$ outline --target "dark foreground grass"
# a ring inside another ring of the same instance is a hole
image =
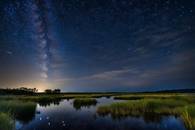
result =
[[[98,108],[97,112],[98,114],[103,116],[110,115],[115,118],[119,118],[129,116],[134,116],[153,115],[173,115],[181,117],[183,120],[187,129],[190,130],[195,130],[195,100],[194,96],[184,95],[180,95],[182,96],[174,95],[176,96],[171,96],[168,98],[160,98],[160,97],[151,99],[153,98],[149,97],[151,98],[143,97],[142,99],[138,100],[139,99],[133,100],[131,100],[124,102],[113,103],[109,105],[101,106]]]
[[[25,101],[17,100],[0,100],[0,130],[14,130],[15,125],[14,121],[15,119],[21,121],[21,122],[26,123],[30,121],[34,118],[36,110],[36,103],[34,102]]]
[[[30,121],[34,118],[36,111],[36,103],[27,101],[29,102],[27,102],[18,100],[1,100],[0,103],[0,111],[1,113],[6,115],[10,117],[8,118],[7,119],[11,118],[9,119],[16,119],[24,123],[26,123]],[[2,125],[6,122],[0,124],[2,124]],[[6,117],[4,116],[3,116],[4,118]],[[4,128],[3,130],[5,130]]]
[[[95,105],[97,104],[97,100],[93,98],[77,98],[79,99],[75,99],[73,102],[73,104],[74,108],[78,110],[79,109],[82,107],[96,106]]]
[[[0,130],[13,130],[14,128],[14,122],[10,115],[5,113],[0,112]]]

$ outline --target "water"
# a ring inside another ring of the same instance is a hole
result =
[[[119,102],[121,101],[114,100],[111,98],[99,98],[97,99],[98,103],[96,106],[82,107],[79,109],[74,107],[73,102],[73,100],[63,100],[60,102],[55,102],[55,104],[40,105],[38,104],[37,103],[35,115],[32,117],[27,119],[33,119],[31,120],[26,120],[24,121],[20,120],[16,120],[15,125],[16,123],[16,130],[186,130],[184,125],[181,119],[177,117],[171,116],[165,116],[155,117],[151,115],[147,117],[129,117],[117,119],[115,119],[110,116],[106,116],[104,117],[100,116],[96,113],[97,107],[103,105],[108,104],[114,102]]]

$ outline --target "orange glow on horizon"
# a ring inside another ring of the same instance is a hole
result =
[[[38,83],[34,86],[38,89],[38,92],[43,92],[47,89],[49,88],[49,84],[47,83]]]
[[[17,85],[16,84],[16,88],[24,87],[29,88],[37,88],[38,90],[38,92],[44,92],[46,88],[47,89],[51,87],[50,86],[49,83],[45,82],[37,82],[35,83],[21,83]]]

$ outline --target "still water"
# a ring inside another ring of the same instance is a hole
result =
[[[129,117],[117,119],[110,116],[101,116],[96,113],[97,107],[102,105],[109,104],[113,102],[120,102],[120,101],[112,99],[113,98],[106,98],[102,97],[104,98],[97,98],[98,104],[87,107],[81,107],[79,108],[74,106],[72,98],[71,100],[64,100],[50,104],[37,104],[35,112],[33,116],[27,120],[24,121],[16,119],[15,123],[16,127],[15,125],[16,130],[186,130],[184,124],[180,118],[173,116],[168,116],[154,117],[151,115],[148,116],[148,118],[144,117]]]

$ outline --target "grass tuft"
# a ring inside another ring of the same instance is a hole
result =
[[[78,98],[74,100],[73,104],[74,108],[78,110],[79,109],[82,107],[96,106],[95,105],[97,104],[97,100],[93,98]]]
[[[14,128],[14,122],[10,115],[5,113],[0,112],[0,130],[13,130]]]

